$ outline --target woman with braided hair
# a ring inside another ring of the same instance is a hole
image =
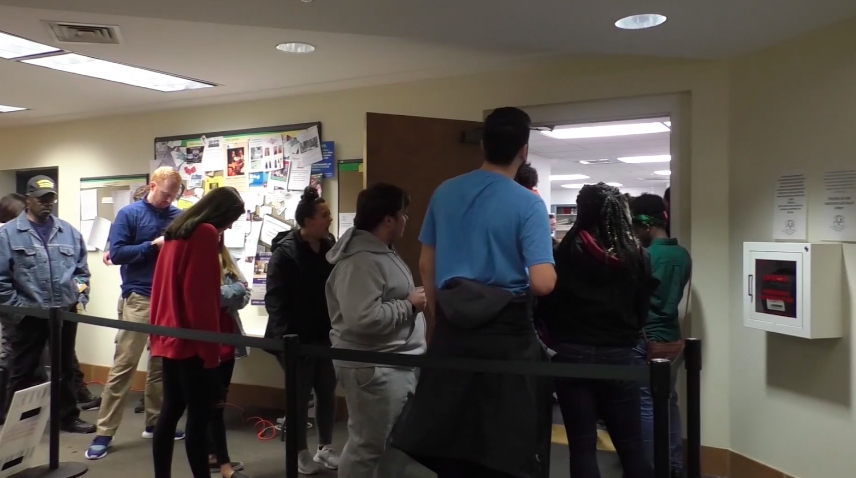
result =
[[[633,351],[646,320],[651,294],[654,286],[647,253],[640,247],[634,234],[627,199],[617,188],[600,183],[583,186],[577,198],[578,217],[573,227],[555,250],[557,281],[554,292],[538,305],[545,319],[557,362],[620,365],[631,365],[636,362]],[[558,379],[555,385],[567,433],[570,458],[570,475],[575,478],[600,478],[596,457],[597,419],[603,418],[622,463],[625,478],[653,478],[653,468],[644,451],[641,430],[639,385],[634,382],[582,379]]]

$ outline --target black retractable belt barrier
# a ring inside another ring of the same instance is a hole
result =
[[[651,380],[650,385],[653,401],[654,456],[654,464],[655,478],[671,478],[670,439],[669,404],[671,389],[671,364],[669,360],[663,359],[653,359],[650,363]]]
[[[687,478],[701,478],[701,406],[700,402],[701,394],[702,344],[700,339],[689,338],[685,342],[685,365],[687,372],[687,378],[686,382],[687,390],[686,396],[687,408],[686,412],[687,418]]]
[[[299,368],[298,366],[301,344],[297,335],[287,335],[282,338],[285,352],[283,356],[285,373],[286,411],[285,419],[282,425],[286,444],[286,478],[298,478],[298,433],[303,432],[298,427],[306,427],[305,423],[298,423],[298,406],[297,402],[298,396],[297,389]]]
[[[51,364],[50,383],[49,460],[48,465],[42,465],[25,470],[15,476],[22,478],[76,478],[86,473],[89,469],[85,464],[77,462],[59,462],[60,404],[62,380],[62,363],[61,359],[62,347],[62,320],[59,315],[59,309],[51,308],[48,316],[50,332],[50,358]],[[71,367],[69,362],[65,367]]]
[[[648,383],[652,391],[654,414],[654,461],[656,478],[670,478],[669,411],[671,367],[679,365],[660,359],[652,360],[649,367],[587,364],[566,364],[459,358],[443,358],[348,350],[301,344],[297,336],[289,335],[279,339],[269,339],[135,323],[82,315],[54,308],[50,310],[0,305],[0,313],[50,320],[51,358],[51,393],[50,464],[31,469],[16,475],[26,478],[75,478],[87,472],[87,467],[81,463],[59,463],[59,410],[61,391],[61,358],[62,322],[67,321],[173,338],[256,348],[281,353],[285,371],[286,415],[282,428],[297,427],[297,388],[299,369],[298,364],[301,357],[309,357],[358,362],[374,365],[399,366],[547,377],[629,381]],[[687,339],[686,347],[688,438],[688,478],[700,478],[700,396],[701,340]],[[298,478],[297,433],[283,433],[286,444],[286,478]]]

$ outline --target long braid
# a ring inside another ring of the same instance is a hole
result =
[[[617,188],[601,183],[593,185],[586,185],[581,189],[577,199],[578,215],[577,220],[568,234],[569,239],[573,239],[583,230],[587,231],[594,236],[608,254],[616,257],[634,272],[638,270],[640,257],[639,244],[633,232],[632,223],[627,198]]]

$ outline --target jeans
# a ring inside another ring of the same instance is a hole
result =
[[[185,447],[187,458],[193,478],[210,478],[207,440],[212,411],[219,397],[219,382],[213,370],[205,369],[201,357],[196,356],[186,359],[175,359],[163,358],[163,406],[155,428],[152,446],[154,466],[154,478],[171,478],[171,473],[176,429],[181,416],[187,411]]]
[[[5,327],[3,331],[8,340],[9,352],[8,386],[5,391],[6,397],[4,415],[10,405],[15,392],[43,383],[46,377],[42,362],[42,355],[50,337],[49,321],[31,317],[23,317],[19,323]],[[59,417],[52,417],[63,423],[73,422],[79,418],[74,370],[77,324],[72,322],[64,322],[61,333],[61,366],[60,374],[61,380],[60,413]]]
[[[556,387],[559,403],[567,433],[570,458],[570,475],[574,478],[600,478],[596,455],[598,417],[604,420],[622,464],[625,478],[653,478],[653,464],[647,459],[642,442],[639,385],[633,382],[585,379],[556,379]],[[556,344],[554,362],[567,363],[618,365],[633,365],[636,361],[631,347],[611,347],[584,345]]]
[[[675,388],[678,373],[673,373],[671,384],[670,407],[669,415],[670,425],[670,457],[673,470],[683,470],[682,426],[678,398]],[[654,450],[653,423],[653,398],[649,387],[643,386],[641,390],[641,403],[642,437],[648,459],[653,463]],[[641,339],[634,350],[637,361],[640,365],[647,365],[647,357],[648,343]]]
[[[226,436],[226,429],[224,417],[224,411],[235,364],[235,359],[223,362],[215,370],[215,374],[219,381],[219,388],[220,394],[216,398],[215,404],[209,427],[208,442],[208,449],[210,454],[215,456],[218,465],[222,465],[231,463],[228,451]]]

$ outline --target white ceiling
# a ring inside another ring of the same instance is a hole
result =
[[[622,188],[643,189],[661,193],[669,183],[669,178],[665,176],[655,175],[653,171],[670,170],[669,163],[648,163],[634,164],[618,162],[607,164],[581,165],[580,160],[610,159],[614,161],[619,157],[666,155],[670,154],[670,132],[597,138],[560,140],[549,137],[538,132],[533,132],[530,137],[530,153],[550,160],[551,175],[583,174],[591,178],[582,180],[551,181],[551,189],[562,190],[561,184],[572,184],[602,182],[616,182],[622,184]],[[621,121],[581,125],[573,125],[578,127],[616,124],[628,124],[646,122],[669,121],[669,118],[655,118],[647,120]]]
[[[537,0],[317,0],[307,3],[295,0],[0,0],[0,30],[52,45],[44,20],[119,25],[124,39],[123,45],[77,45],[72,49],[84,54],[221,84],[216,88],[175,93],[159,93],[0,60],[0,104],[29,107],[34,111],[0,115],[0,126],[207,103],[220,103],[456,75],[502,67],[531,57],[585,53],[602,54],[632,54],[700,58],[723,58],[741,54],[855,15],[856,3],[852,0],[723,0],[700,2],[665,0]],[[661,28],[638,32],[618,31],[612,24],[622,16],[640,12],[640,8],[665,14],[670,18]],[[273,50],[277,43],[294,40],[312,42],[318,49],[313,55],[289,56]]]

